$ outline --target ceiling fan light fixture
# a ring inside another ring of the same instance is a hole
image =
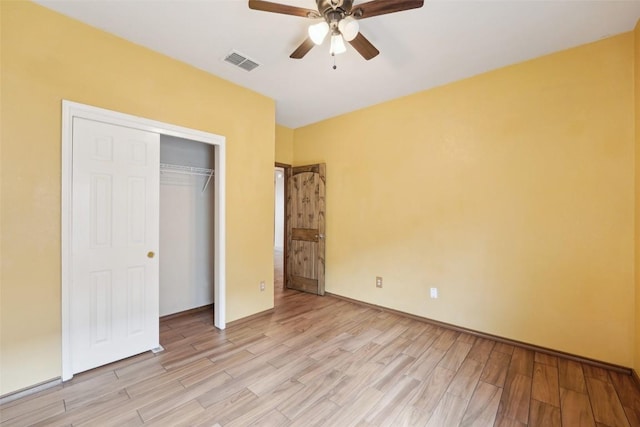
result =
[[[330,54],[333,56],[346,52],[346,48],[343,37],[341,34],[332,34],[331,39]]]
[[[314,44],[319,45],[323,42],[325,38],[329,31],[329,25],[324,21],[308,26],[308,34],[310,39],[312,40]]]
[[[359,24],[357,20],[349,16],[339,21],[338,27],[343,36],[346,41],[352,41],[357,35],[359,31]]]

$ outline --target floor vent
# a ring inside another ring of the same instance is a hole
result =
[[[236,51],[231,51],[224,59],[224,61],[243,69],[246,71],[250,71],[254,69],[260,65],[260,64],[250,59],[246,56]]]

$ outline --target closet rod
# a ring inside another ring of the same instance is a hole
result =
[[[213,175],[214,171],[213,169],[197,167],[189,166],[178,165],[165,163],[160,163],[160,168],[161,172],[165,171],[167,172],[201,176],[209,176]]]
[[[211,179],[214,175],[214,169],[196,167],[179,165],[172,164],[166,163],[160,163],[160,172],[166,172],[182,174],[197,176],[208,176],[207,180],[202,190],[203,193],[210,183]]]

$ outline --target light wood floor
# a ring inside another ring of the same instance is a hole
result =
[[[456,426],[640,426],[640,393],[631,378],[621,374],[455,332],[390,313],[329,297],[319,297],[276,288],[276,311],[218,332],[213,326],[211,313],[198,313],[161,322],[161,343],[167,350],[155,355],[147,353],[85,373],[64,384],[0,407],[2,425],[89,426],[181,425],[224,426]]]

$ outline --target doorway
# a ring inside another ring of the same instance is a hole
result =
[[[139,117],[63,100],[62,105],[62,233],[61,245],[62,255],[62,381],[69,380],[74,374],[71,349],[72,315],[71,307],[74,263],[77,263],[73,249],[74,224],[73,215],[73,175],[74,165],[73,161],[74,119],[83,119],[106,124],[125,129],[134,129],[160,135],[167,135],[207,144],[213,146],[215,154],[214,165],[216,176],[213,182],[214,198],[214,249],[213,262],[215,266],[214,277],[214,295],[216,306],[213,316],[215,326],[220,329],[225,329],[226,303],[225,252],[225,138],[221,136]],[[153,251],[149,250],[148,257],[153,259]],[[155,165],[159,175],[159,163]]]
[[[287,226],[287,216],[286,212],[287,200],[289,194],[288,179],[291,173],[291,165],[280,163],[275,163],[274,174],[274,192],[275,196],[274,205],[274,291],[280,291],[286,288],[286,277],[288,261],[287,250],[287,238],[286,234]]]

